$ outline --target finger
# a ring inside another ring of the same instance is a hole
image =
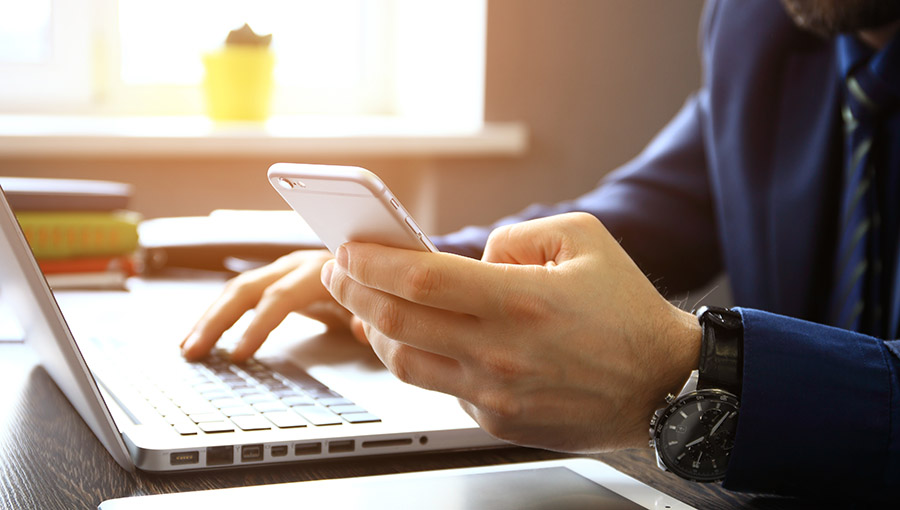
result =
[[[456,360],[414,348],[406,344],[388,338],[366,325],[367,334],[374,351],[379,358],[394,375],[403,382],[423,388],[453,395],[458,395],[466,392],[461,365]]]
[[[411,302],[390,294],[363,285],[351,278],[344,269],[334,265],[329,275],[323,274],[323,279],[328,280],[328,290],[336,300],[362,321],[385,336],[429,352],[457,359],[468,359],[471,348],[471,342],[463,342],[459,340],[474,338],[471,333],[475,328],[478,319],[470,315],[442,310]],[[366,334],[370,337],[371,329],[366,329]]]
[[[359,342],[365,344],[369,344],[369,341],[365,331],[365,326],[363,322],[356,316],[352,316],[350,324],[350,328],[353,335]]]
[[[514,280],[510,278],[508,272],[473,259],[450,254],[412,251],[371,244],[354,242],[343,245],[336,254],[337,264],[348,272],[353,279],[362,284],[422,305],[479,316],[485,316],[502,309],[502,299]]]
[[[585,213],[567,213],[503,226],[492,231],[486,244],[482,259],[487,262],[552,266],[560,264],[576,256],[580,250],[580,240],[586,236],[593,236],[605,231],[597,218]]]
[[[253,282],[235,282],[228,285],[222,295],[214,302],[197,323],[182,344],[182,353],[188,360],[196,360],[206,356],[224,332],[228,329],[248,310],[256,304],[264,289],[267,281],[255,281]]]
[[[320,283],[317,271],[304,264],[266,287],[255,308],[255,313],[231,355],[231,359],[236,362],[242,362],[254,354],[274,329],[292,312],[309,308],[313,303],[330,298]]]
[[[229,281],[223,292],[204,313],[181,344],[182,352],[187,359],[195,360],[206,356],[224,332],[236,323],[245,312],[255,306],[268,286],[298,266],[299,261],[309,257],[308,253],[296,252],[280,258],[269,265],[242,274]]]

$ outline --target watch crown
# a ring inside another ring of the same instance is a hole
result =
[[[650,439],[649,442],[649,447],[651,448],[655,448],[655,441],[652,439]]]

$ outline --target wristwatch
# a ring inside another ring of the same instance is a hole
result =
[[[743,326],[740,314],[727,308],[705,306],[695,311],[702,329],[702,338],[699,370],[694,370],[678,396],[670,394],[666,397],[667,406],[656,411],[650,422],[650,446],[655,448],[659,467],[691,481],[714,482],[724,478],[734,441],[740,405],[739,401],[742,380]]]

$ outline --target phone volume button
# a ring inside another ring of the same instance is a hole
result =
[[[393,198],[391,198],[390,201],[391,205],[396,209],[399,210],[399,203]]]
[[[407,216],[405,219],[406,224],[407,224],[412,231],[418,235],[421,235],[421,233],[417,227],[412,219],[412,218]]]

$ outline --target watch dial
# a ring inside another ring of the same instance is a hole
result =
[[[725,473],[732,448],[738,419],[739,405],[735,396],[727,392],[719,390],[702,390],[685,396],[675,401],[666,411],[656,426],[655,435],[660,457],[668,469],[685,478],[697,481],[712,481],[721,479]]]

